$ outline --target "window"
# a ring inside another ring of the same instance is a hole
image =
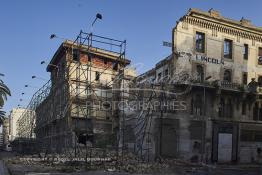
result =
[[[196,68],[197,74],[197,81],[199,82],[203,82],[204,78],[204,71],[203,66],[199,65],[198,64]]]
[[[224,73],[224,81],[229,82],[231,82],[231,71],[229,70],[225,70]]]
[[[232,40],[225,39],[224,42],[224,58],[232,59]]]
[[[158,73],[158,80],[160,80],[162,76],[162,73]]]
[[[100,73],[96,71],[96,76],[95,80],[97,81],[100,80]]]
[[[262,48],[260,46],[258,49],[258,65],[262,65]]]
[[[248,44],[244,44],[243,57],[245,60],[248,60]]]
[[[197,94],[193,100],[191,102],[193,103],[192,108],[193,106],[193,113],[194,115],[198,115],[198,116],[202,115],[203,101],[202,96],[199,94]]]
[[[197,52],[204,53],[205,51],[205,34],[200,32],[196,32],[196,50]]]
[[[169,76],[168,75],[168,69],[165,69],[165,77]]]
[[[244,72],[243,74],[242,81],[244,85],[247,85],[247,72]]]
[[[259,104],[257,101],[254,105],[253,110],[253,120],[257,120],[262,121],[262,108],[259,108]]]
[[[114,63],[113,66],[113,70],[118,70],[118,63]]]
[[[90,54],[88,54],[88,60],[90,63],[92,59]]]
[[[258,79],[258,86],[261,87],[262,87],[262,76],[259,76]]]
[[[107,59],[104,59],[104,64],[107,65]]]
[[[78,49],[77,49],[73,49],[73,60],[78,61],[79,59],[79,54],[80,56],[79,51]]]

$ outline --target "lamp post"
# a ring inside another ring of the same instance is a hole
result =
[[[97,20],[98,19],[102,20],[102,16],[99,12],[98,14],[97,12],[95,20],[93,21],[92,26],[92,28]]]
[[[46,63],[46,61],[41,61],[40,65],[41,63],[41,65],[45,64],[45,65],[53,67],[57,69],[56,75],[58,78],[59,71],[59,67],[56,65],[52,64],[48,63],[50,64]]]
[[[58,38],[56,39],[67,40],[65,38],[58,36],[55,34],[51,34],[49,38],[51,39]]]
[[[40,80],[47,81],[47,79],[33,75],[32,78],[33,79],[39,79]]]
[[[27,84],[23,87],[28,88],[32,88],[39,89],[39,87],[33,86]]]
[[[48,63],[50,64],[46,63],[46,61],[41,61],[40,65],[41,63],[42,65],[45,64],[45,65],[54,67],[58,69],[59,67],[56,65],[52,64]]]

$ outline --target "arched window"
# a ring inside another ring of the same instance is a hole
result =
[[[231,71],[229,70],[225,70],[224,73],[224,81],[231,82]]]
[[[197,72],[197,81],[199,82],[203,82],[204,78],[204,70],[203,66],[199,65],[198,64],[196,68]]]

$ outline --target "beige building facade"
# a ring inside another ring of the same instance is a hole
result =
[[[27,109],[21,108],[15,108],[10,111],[9,120],[9,134],[10,136],[9,140],[12,141],[17,137],[18,137],[19,131],[19,126],[17,125],[19,125],[18,121],[19,119],[26,110]]]
[[[177,23],[172,32],[172,54],[158,63],[155,67],[137,78],[137,85],[144,89],[140,96],[142,101],[160,102],[160,107],[156,109],[150,109],[146,108],[144,114],[140,111],[134,112],[130,115],[136,116],[137,121],[128,123],[132,126],[130,130],[134,137],[127,144],[144,158],[175,157],[193,161],[212,162],[257,162],[261,156],[262,140],[262,116],[260,87],[262,83],[262,28],[254,26],[251,21],[243,18],[238,21],[223,17],[218,11],[212,9],[207,12],[196,9],[190,9]],[[176,100],[176,109],[170,109],[168,105]],[[151,89],[154,93],[149,93],[147,89]]]

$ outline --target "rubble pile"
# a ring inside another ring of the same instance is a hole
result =
[[[77,159],[73,159],[66,154],[39,154],[23,156],[24,157],[18,156],[14,157],[7,160],[7,164],[19,164],[31,166],[39,166],[54,167],[56,170],[64,168],[70,169],[73,171],[99,170],[103,170],[107,171],[114,172],[121,171],[119,172],[138,173],[167,173],[171,172],[175,169],[179,169],[179,167],[193,167],[197,169],[204,167],[198,164],[195,164],[177,159],[159,159],[156,161],[149,162],[141,160],[139,157],[131,153],[117,154],[117,151],[112,151],[97,149],[92,149],[85,152],[79,157]]]

